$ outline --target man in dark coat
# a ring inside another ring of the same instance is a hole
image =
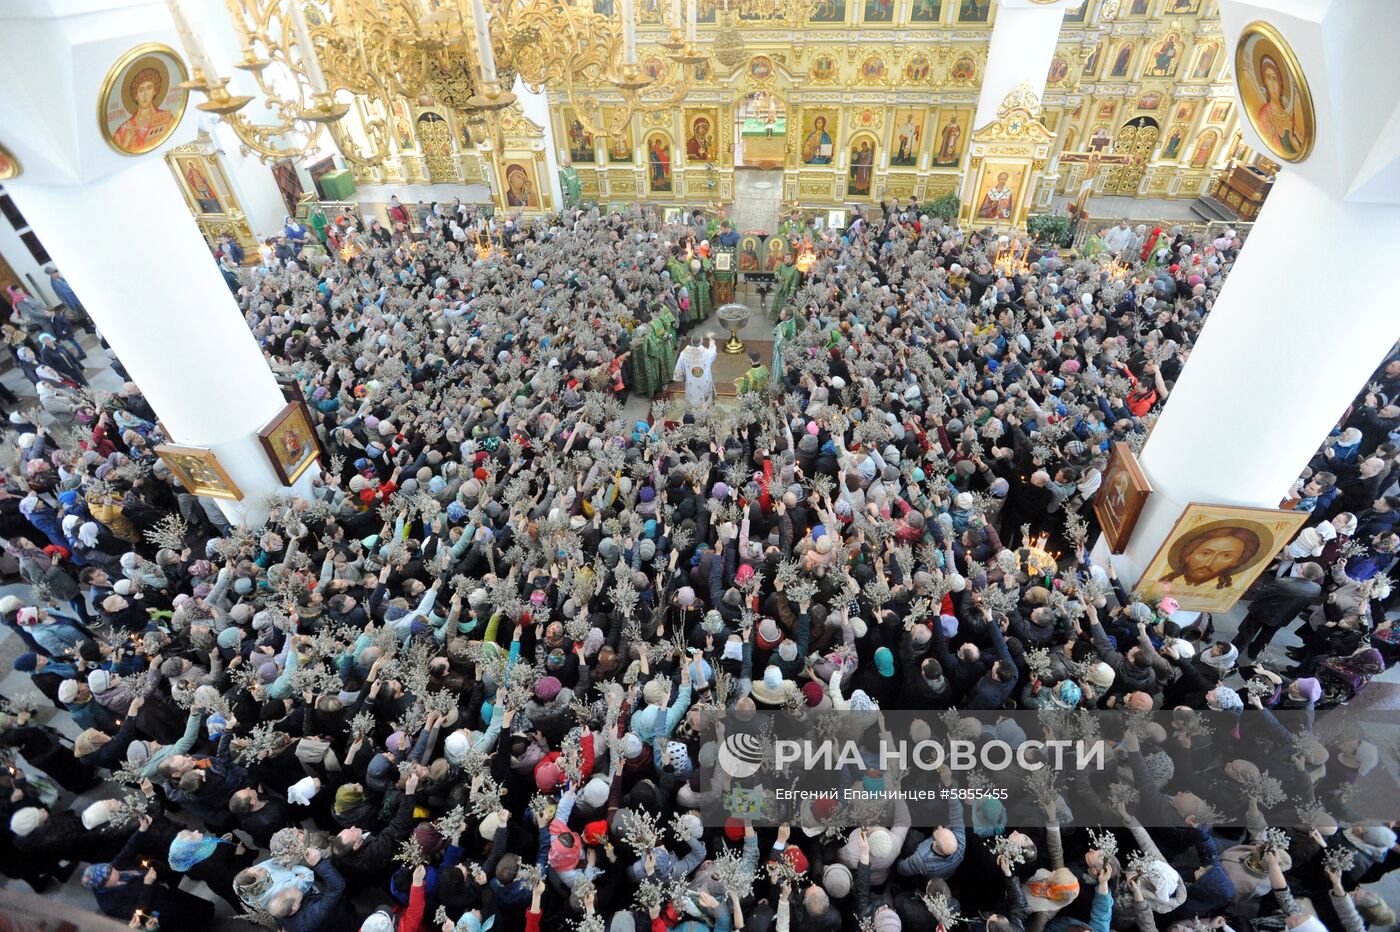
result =
[[[1268,578],[1256,584],[1249,595],[1250,607],[1232,643],[1239,649],[1242,660],[1250,660],[1259,655],[1281,627],[1288,625],[1297,615],[1321,599],[1324,570],[1318,563],[1296,563],[1290,575],[1280,578]]]

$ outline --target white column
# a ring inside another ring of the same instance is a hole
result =
[[[306,471],[293,489],[283,488],[255,434],[285,405],[262,352],[247,327],[190,214],[163,158],[147,155],[128,168],[76,186],[31,184],[22,177],[5,185],[13,197],[176,443],[210,448],[245,496],[241,502],[217,500],[222,511],[232,522],[258,524],[267,516],[259,501],[270,492],[307,495],[315,468]],[[85,216],[100,217],[104,233],[100,247],[93,243],[91,227],[74,219]]]
[[[1153,488],[1126,553],[1112,558],[1124,583],[1134,584],[1187,504],[1194,502],[1274,508],[1400,334],[1400,314],[1395,299],[1369,292],[1366,280],[1349,282],[1318,272],[1315,244],[1301,230],[1342,230],[1351,242],[1366,243],[1370,269],[1400,268],[1400,205],[1351,203],[1339,200],[1286,167],[1280,174],[1140,457],[1142,467]],[[1100,563],[1105,555],[1101,542],[1095,553]]]
[[[559,166],[556,148],[558,138],[552,125],[552,119],[547,97],[542,89],[538,94],[531,91],[517,75],[513,90],[517,97],[523,113],[529,119],[543,128],[544,136],[543,142],[546,166],[548,177],[547,182],[552,198],[553,210],[558,211],[563,207],[562,190],[559,177]]]
[[[999,108],[1009,93],[1028,80],[1038,99],[1043,95],[1046,79],[1059,37],[1064,13],[1068,7],[1078,7],[1077,2],[1048,4],[1025,0],[998,0],[973,128],[981,128],[997,119]]]

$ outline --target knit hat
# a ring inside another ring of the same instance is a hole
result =
[[[1025,885],[1027,909],[1031,912],[1057,912],[1075,899],[1079,892],[1079,883],[1073,872],[1064,867],[1052,871],[1040,867]]]
[[[535,686],[534,692],[536,697],[543,701],[549,701],[554,699],[559,693],[561,689],[561,684],[559,679],[553,676],[545,676],[538,680]]]
[[[879,674],[884,677],[892,677],[895,671],[893,655],[889,648],[881,646],[875,651],[874,658],[876,668]]]
[[[82,886],[90,890],[96,890],[102,888],[110,877],[113,869],[110,863],[97,863],[91,865],[82,872],[81,879]]]
[[[850,893],[853,881],[850,869],[840,862],[826,865],[822,878],[822,885],[830,896],[834,898],[843,898]]]
[[[1174,775],[1174,760],[1164,751],[1157,751],[1145,756],[1144,763],[1147,771],[1154,784],[1160,789],[1170,782]]]
[[[774,619],[765,617],[760,622],[757,628],[756,635],[757,644],[760,649],[770,650],[779,644],[782,639],[782,633]]]
[[[57,693],[60,702],[66,705],[71,704],[77,696],[79,683],[74,680],[63,680],[59,685]]]
[[[551,793],[558,788],[563,778],[563,774],[558,764],[548,759],[539,761],[534,770],[534,777],[537,789],[543,793]]]
[[[1221,685],[1216,687],[1207,694],[1208,703],[1210,707],[1220,711],[1235,711],[1244,709],[1243,702],[1237,691],[1229,687]]]
[[[1322,696],[1323,691],[1319,679],[1311,677],[1305,677],[1295,680],[1293,685],[1298,696],[1309,702],[1317,702]]]
[[[19,808],[12,816],[10,822],[10,829],[17,837],[24,837],[30,834],[42,824],[46,815],[45,810],[31,806]]]
[[[360,932],[394,932],[395,924],[392,916],[386,909],[382,908],[366,918],[360,927]]]
[[[753,683],[751,689],[751,693],[755,701],[768,705],[780,705],[783,701],[783,693],[784,679],[781,669],[774,665],[770,665],[765,669],[762,679]]]

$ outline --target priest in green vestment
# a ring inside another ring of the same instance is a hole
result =
[[[571,160],[566,157],[559,171],[559,176],[564,209],[568,210],[577,207],[581,200],[581,181],[577,170],[572,165]]]
[[[793,255],[787,254],[776,270],[777,287],[774,292],[770,309],[770,315],[771,319],[777,319],[781,311],[796,293],[801,282],[802,272],[796,267]]]
[[[748,354],[752,367],[735,381],[737,395],[742,396],[750,392],[762,393],[766,390],[770,380],[770,373],[768,368],[762,364],[760,354],[754,350]]]
[[[696,323],[706,321],[715,310],[711,277],[713,263],[711,259],[698,257],[692,261],[693,282],[689,288],[692,302],[692,320]],[[699,269],[695,268],[695,263],[699,263]]]
[[[784,347],[794,339],[798,331],[797,318],[790,309],[784,308],[779,312],[780,318],[774,329],[774,339],[773,360],[771,378],[778,386],[782,386],[785,372],[783,357]]]

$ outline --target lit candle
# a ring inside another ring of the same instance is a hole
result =
[[[316,55],[300,0],[293,0],[288,5],[293,28],[297,42],[301,49],[305,71],[313,91],[318,94],[326,93],[328,88]]]
[[[633,65],[637,63],[634,6],[634,0],[621,0],[620,10],[623,28],[624,48],[624,63]]]
[[[217,76],[211,60],[205,51],[200,40],[191,27],[180,0],[167,0],[167,5],[177,32],[190,58],[193,68],[203,73],[206,78],[212,78]]]
[[[697,0],[688,0],[687,5],[687,40],[692,43],[695,43],[697,32]]]
[[[486,9],[483,0],[472,0],[472,8],[476,43],[478,47],[483,81],[488,84],[494,84],[497,80],[494,51],[490,38]]]

